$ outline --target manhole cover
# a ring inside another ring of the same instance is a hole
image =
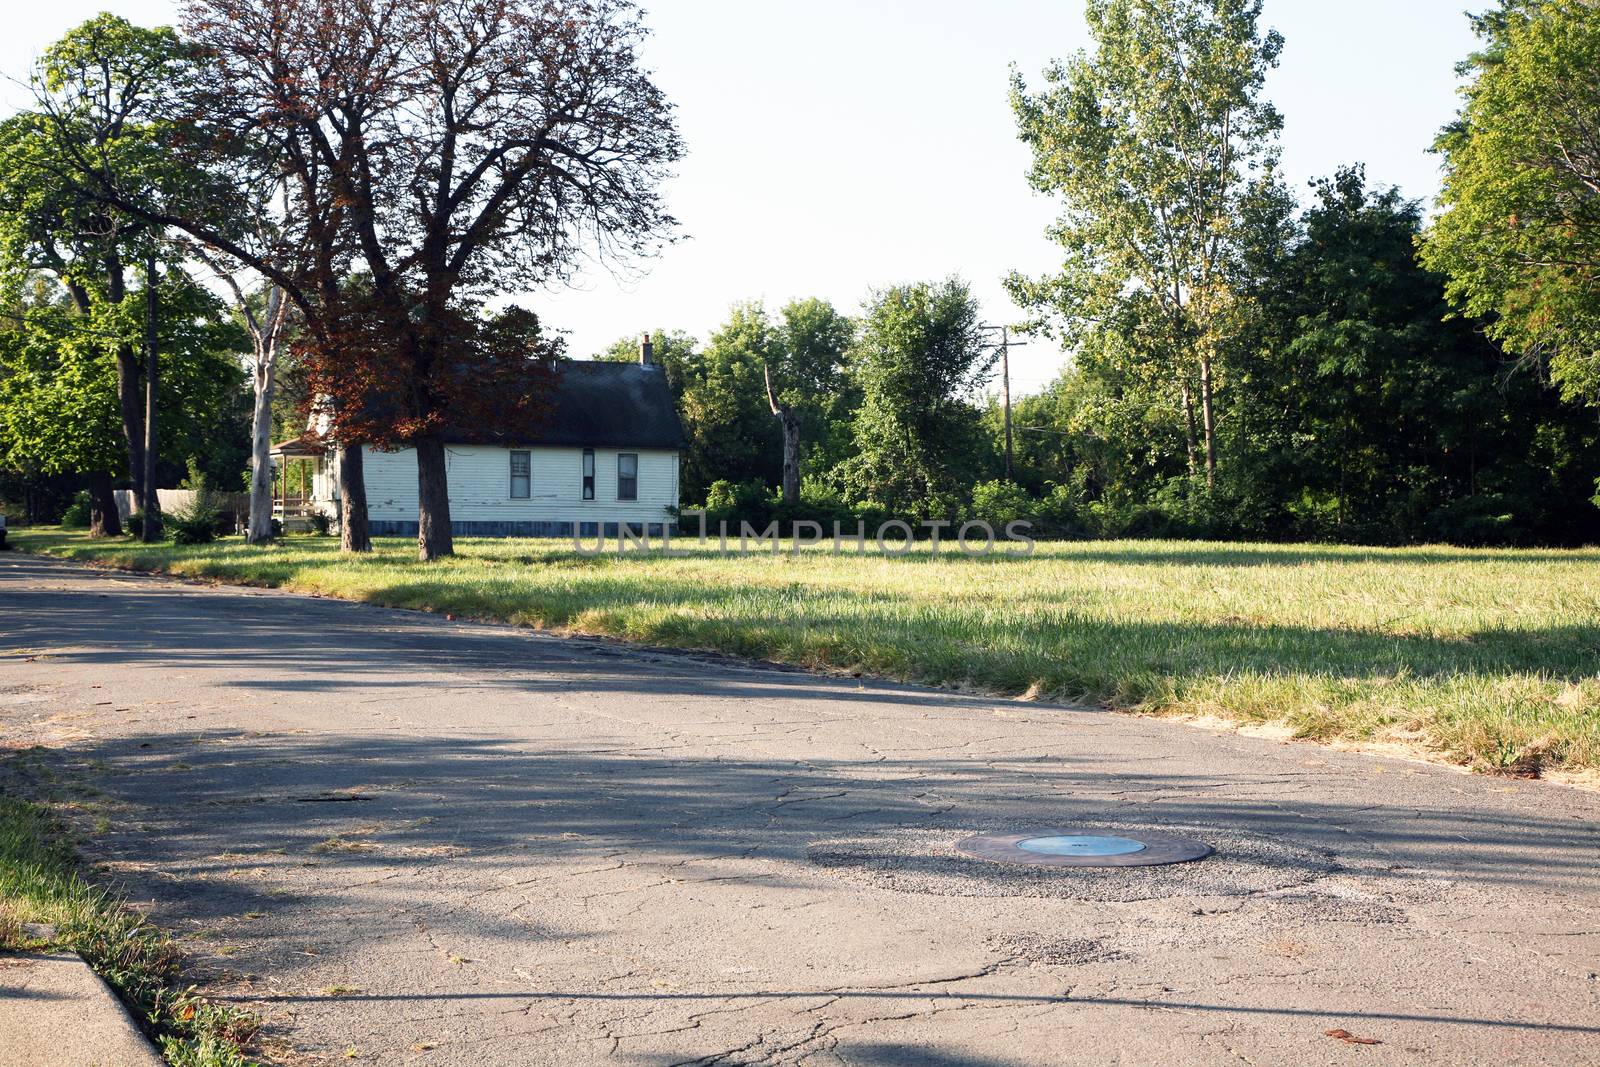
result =
[[[1126,838],[1107,836],[1051,836],[1026,839],[1018,842],[1015,847],[1026,852],[1044,855],[1085,856],[1117,856],[1141,851],[1148,847],[1142,842]]]
[[[1090,816],[1028,833],[972,837],[976,828],[947,825],[889,828],[809,843],[808,860],[832,876],[857,886],[897,892],[959,897],[1020,897],[1122,902],[1169,898],[1246,897],[1313,885],[1333,871],[1332,854],[1296,844],[1290,836],[1253,834],[1226,825],[1123,820]],[[1016,843],[1052,838],[1112,838],[1144,845],[1140,850],[1111,856],[1051,855],[1017,848]],[[1205,860],[1185,864],[1162,844],[1174,841],[1192,845],[1181,858]],[[1028,827],[1032,820],[992,815],[990,825]],[[997,843],[991,851],[960,848],[969,840]]]
[[[1141,831],[1127,836],[1076,834],[1060,831],[1037,831],[1026,833],[973,835],[956,843],[956,849],[964,854],[995,862],[1041,866],[1156,866],[1197,860],[1212,854],[1212,847],[1198,840],[1159,833]]]

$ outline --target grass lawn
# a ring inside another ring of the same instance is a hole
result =
[[[335,539],[297,536],[268,549],[251,549],[235,538],[200,547],[91,541],[84,533],[35,528],[13,531],[18,548],[118,566],[274,586],[378,603],[871,673],[1004,694],[1100,704],[1126,710],[1285,724],[1302,738],[1410,741],[1478,769],[1518,773],[1600,767],[1600,551],[1412,549],[1151,542],[1041,543],[1033,558],[908,555],[897,559],[809,550],[797,556],[718,556],[714,548],[682,556],[579,557],[568,541],[459,539],[457,558],[430,565],[417,563],[410,540],[386,539],[367,557],[340,557]]]

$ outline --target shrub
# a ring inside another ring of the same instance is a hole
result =
[[[72,502],[61,516],[60,525],[72,528],[88,528],[91,523],[91,503],[90,496],[87,490],[77,492]]]
[[[1043,499],[1038,502],[1038,513],[1041,524],[1040,532],[1063,538],[1084,538],[1092,536],[1092,531],[1081,512],[1079,495],[1073,487],[1068,485],[1051,485],[1050,490]]]
[[[214,498],[201,481],[189,502],[174,511],[167,521],[167,529],[174,543],[181,545],[189,545],[209,543],[215,540],[220,513]]]
[[[974,517],[986,521],[997,529],[1003,529],[1008,522],[1033,519],[1039,511],[1038,503],[1023,489],[1015,484],[999,480],[976,484],[973,489],[971,510]]]
[[[796,506],[790,507],[781,503],[781,490],[773,490],[771,509],[773,517],[779,520],[783,530],[789,533],[795,521],[814,521],[821,525],[825,532],[831,532],[831,524],[838,521],[843,529],[852,526],[857,513],[840,491],[823,480],[813,477],[804,477],[801,484],[800,499]]]
[[[1512,545],[1526,538],[1517,520],[1515,503],[1501,494],[1476,494],[1451,501],[1436,509],[1430,517],[1427,534],[1433,539],[1455,544],[1478,546]]]
[[[772,519],[776,501],[770,488],[758,479],[736,483],[718,479],[708,489],[705,508],[708,532],[716,530],[719,522],[727,522],[730,530],[737,531],[741,522],[748,522],[757,529],[763,529]]]
[[[143,537],[144,516],[142,511],[134,511],[123,523],[126,532],[134,538],[139,538]]]
[[[330,529],[330,517],[325,513],[319,511],[310,513],[309,520],[318,536],[327,536]],[[279,531],[276,527],[273,536],[277,536]],[[281,528],[281,523],[276,525]]]
[[[211,491],[207,477],[196,459],[191,458],[188,463],[188,473],[181,486],[191,491],[192,495],[188,503],[174,511],[167,519],[167,532],[175,544],[188,545],[209,543],[215,540],[218,533],[225,529],[224,517],[216,495]]]
[[[173,542],[179,545],[190,545],[210,543],[216,539],[216,519],[215,514],[192,515],[193,508],[189,507],[170,516],[166,525]]]
[[[1052,485],[1043,499],[1035,498],[1020,486],[997,480],[975,485],[969,514],[971,518],[984,520],[997,530],[1003,530],[1008,523],[1019,520],[1030,522],[1033,536],[1063,538],[1081,538],[1091,535],[1085,516],[1081,514],[1076,492],[1068,485]]]

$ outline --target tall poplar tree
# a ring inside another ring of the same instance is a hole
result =
[[[1209,484],[1216,478],[1220,380],[1248,309],[1241,306],[1250,247],[1289,210],[1276,175],[1279,114],[1261,95],[1266,74],[1278,61],[1283,38],[1259,28],[1261,0],[1089,0],[1086,13],[1095,48],[1047,68],[1042,89],[1032,93],[1020,73],[1013,72],[1011,99],[1022,139],[1033,150],[1032,186],[1059,198],[1064,209],[1049,233],[1065,252],[1061,272],[1035,280],[1014,274],[1007,282],[1013,297],[1059,331],[1070,347],[1094,344],[1096,334],[1116,333],[1118,350],[1145,365],[1141,374],[1168,390],[1182,417],[1191,474],[1203,467]]]

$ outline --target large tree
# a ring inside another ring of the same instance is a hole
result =
[[[1545,376],[1517,370],[1474,319],[1449,317],[1443,278],[1418,263],[1414,247],[1422,226],[1422,209],[1390,188],[1368,186],[1361,168],[1354,166],[1318,182],[1291,238],[1261,270],[1274,284],[1250,296],[1255,309],[1245,349],[1230,361],[1229,413],[1217,443],[1223,459],[1216,488],[1200,495],[1183,473],[1181,428],[1120,352],[1087,348],[1046,392],[1021,399],[1015,407],[1020,481],[1094,533],[1328,540],[1389,543],[1425,540],[1488,544],[1592,542],[1600,531],[1600,510],[1582,501],[1600,461],[1600,429],[1591,413],[1563,401]],[[999,419],[991,413],[990,435],[999,435]]]
[[[335,436],[348,429],[380,445],[410,444],[418,455],[419,555],[429,560],[453,551],[443,437],[482,334],[464,339],[462,325],[484,320],[478,304],[495,291],[533,286],[565,275],[585,249],[628,254],[644,253],[671,224],[656,188],[682,150],[666,102],[637,59],[645,28],[628,0],[490,0],[469,5],[433,0],[358,0],[335,6],[308,0],[197,0],[189,6],[189,28],[212,61],[206,69],[212,100],[236,102],[212,122],[242,130],[265,122],[284,131],[292,168],[324,174],[364,281],[356,311],[330,331],[337,343],[309,354],[329,357],[319,377],[336,403],[327,411]]]
[[[222,263],[203,246],[196,248],[196,256],[211,268],[216,279],[231,293],[235,313],[250,338],[251,346],[248,366],[253,396],[251,420],[248,522],[246,526],[248,544],[264,545],[272,541],[273,497],[273,466],[270,453],[279,375],[290,340],[290,305],[281,287],[269,283],[260,291],[249,291],[233,269]]]
[[[1069,346],[1091,344],[1096,333],[1116,332],[1125,357],[1145,363],[1170,392],[1182,416],[1190,470],[1203,466],[1209,482],[1217,470],[1218,392],[1222,366],[1238,345],[1245,248],[1286,209],[1274,174],[1280,115],[1261,95],[1266,74],[1277,62],[1283,39],[1259,30],[1260,0],[1089,0],[1086,14],[1095,49],[1048,67],[1042,92],[1030,92],[1021,74],[1013,73],[1012,102],[1023,140],[1033,150],[1032,185],[1061,199],[1063,211],[1050,233],[1066,253],[1061,273],[1035,280],[1013,275],[1008,284],[1015,298],[1058,328]]]
[[[1474,77],[1464,91],[1465,102],[1456,123],[1442,133],[1439,144],[1447,165],[1440,201],[1443,210],[1422,247],[1428,264],[1449,277],[1449,298],[1468,315],[1484,318],[1489,334],[1517,353],[1545,362],[1567,396],[1600,406],[1600,76],[1600,8],[1587,0],[1544,0],[1508,3],[1475,21],[1486,47],[1464,67]]]
[[[774,356],[779,339],[767,312],[759,302],[739,302],[731,307],[728,319],[711,334],[681,399],[681,410],[691,434],[691,453],[684,488],[705,491],[714,480],[725,480],[737,483],[759,481],[769,486],[780,479],[781,428],[770,416],[762,370]]]
[[[85,197],[75,177],[90,164],[125,198],[145,198],[156,186],[170,186],[184,180],[166,150],[175,135],[169,108],[185,67],[185,50],[171,29],[142,29],[109,14],[97,16],[68,33],[44,51],[31,79],[37,108],[7,120],[0,131],[0,250],[10,271],[43,271],[59,281],[86,322],[96,302],[117,306],[127,298],[129,269],[141,264],[149,274],[153,257],[166,254],[157,225],[106,202]],[[138,337],[120,334],[115,343],[115,367],[121,431],[127,455],[127,471],[146,519],[146,538],[159,534],[159,505],[148,473],[156,467],[147,420],[157,409],[154,363]]]
[[[115,360],[120,343],[140,344],[147,331],[145,294],[135,288],[121,305],[93,300],[87,312],[39,284],[14,303],[7,330],[0,332],[0,461],[10,467],[44,474],[87,473],[91,497],[91,532],[114,534],[117,512],[114,500],[99,499],[110,491],[105,472],[119,470],[126,459],[119,432],[120,419]],[[161,280],[161,312],[156,322],[164,412],[158,424],[160,454],[205,460],[218,455],[237,461],[239,452],[227,446],[235,435],[241,376],[236,360],[244,339],[215,296],[177,272]]]
[[[838,395],[845,357],[854,337],[854,324],[825,300],[811,298],[790,302],[780,311],[780,322],[763,367],[763,382],[770,411],[780,422],[783,441],[781,488],[783,502],[791,507],[799,504],[801,481],[801,437],[803,422],[826,417]]]
[[[659,198],[659,183],[683,152],[667,103],[637,59],[646,30],[630,0],[492,0],[468,5],[439,0],[190,0],[184,24],[201,55],[188,105],[189,130],[174,145],[203,175],[213,173],[252,190],[262,181],[284,182],[297,220],[266,250],[241,238],[229,180],[212,181],[207,193],[152,200],[125,195],[104,172],[89,168],[84,190],[99,201],[186,233],[258,272],[297,306],[305,333],[299,351],[328,432],[339,443],[348,539],[356,498],[363,500],[357,444],[413,446],[418,462],[419,553],[426,560],[452,552],[443,434],[463,399],[513,415],[538,405],[541,375],[533,374],[508,397],[506,376],[482,380],[474,397],[474,370],[488,357],[497,369],[508,363],[484,351],[489,339],[527,340],[525,330],[494,327],[482,303],[506,288],[528,288],[568,274],[581,255],[626,256],[647,253],[674,224]]]
[[[1234,458],[1229,490],[1265,535],[1401,542],[1429,537],[1458,541],[1572,540],[1594,530],[1599,513],[1571,499],[1585,462],[1593,462],[1597,427],[1577,409],[1563,413],[1555,393],[1535,374],[1516,374],[1476,320],[1448,317],[1444,279],[1418,262],[1414,245],[1422,229],[1422,209],[1392,188],[1369,188],[1360,167],[1352,167],[1315,184],[1316,199],[1301,216],[1301,234],[1273,270],[1277,285],[1264,297],[1260,343],[1238,371],[1227,449]]]
[[[860,499],[941,518],[953,513],[962,496],[982,475],[982,414],[971,400],[990,375],[998,354],[983,342],[976,302],[964,284],[954,278],[938,284],[921,283],[882,290],[869,302],[849,367],[862,399],[854,414],[856,454],[842,466],[841,481]]]

